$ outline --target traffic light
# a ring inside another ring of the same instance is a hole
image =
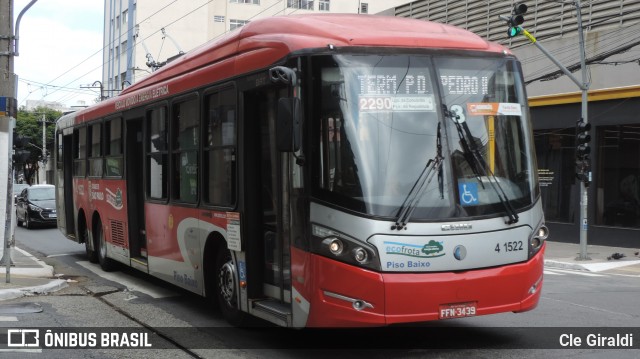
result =
[[[591,164],[589,155],[591,150],[589,143],[591,140],[591,136],[589,132],[591,129],[591,123],[585,123],[583,119],[579,119],[576,124],[576,133],[575,137],[576,151],[576,177],[588,187],[590,183]]]
[[[522,3],[518,4],[515,4],[511,16],[506,20],[509,26],[508,31],[508,35],[510,38],[514,37],[518,35],[522,32],[522,28],[518,25],[524,24],[524,15],[528,9],[527,5]]]

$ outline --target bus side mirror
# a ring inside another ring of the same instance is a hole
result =
[[[276,146],[278,151],[283,152],[295,152],[299,150],[300,146],[300,141],[301,103],[299,98],[291,97],[293,98],[280,98],[278,102],[276,132]]]

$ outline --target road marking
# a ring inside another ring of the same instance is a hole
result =
[[[566,274],[558,273],[548,270],[544,270],[544,274],[547,275],[557,275],[562,276]]]
[[[573,274],[591,277],[604,277],[608,275],[602,274],[598,274],[581,271],[573,270],[553,269],[545,269],[543,273],[552,274],[547,272],[557,272],[553,274],[557,274],[561,275],[568,274]]]
[[[5,352],[24,353],[42,353],[42,349],[41,348],[39,349],[0,349],[0,352]]]
[[[137,291],[148,295],[156,299],[177,296],[178,294],[170,290],[153,285],[143,280],[131,277],[121,272],[117,272],[111,273],[103,271],[97,264],[93,264],[87,261],[79,261],[78,264],[99,276],[106,279],[123,285],[130,291]]]
[[[0,322],[17,322],[18,320],[18,318],[14,316],[0,316]]]
[[[67,256],[74,255],[74,254],[63,253],[65,254],[58,254],[48,255],[47,258],[59,257],[63,256]]]

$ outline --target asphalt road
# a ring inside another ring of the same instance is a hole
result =
[[[367,329],[297,330],[276,328],[260,321],[262,328],[230,328],[218,312],[204,299],[128,268],[106,274],[96,265],[88,263],[84,257],[84,246],[67,240],[55,229],[27,230],[19,227],[16,233],[17,245],[41,257],[65,278],[70,280],[69,287],[47,296],[25,297],[10,302],[40,305],[42,312],[17,315],[11,326],[62,328],[90,327],[100,331],[115,327],[142,328],[156,333],[156,349],[123,350],[119,349],[46,350],[40,353],[12,352],[3,353],[3,358],[66,358],[70,357],[104,358],[138,357],[147,358],[216,358],[220,357],[247,358],[325,358],[330,356],[380,358],[412,358],[431,357],[446,358],[475,357],[508,358],[523,357],[640,358],[640,350],[600,350],[585,345],[586,336],[635,333],[635,348],[640,348],[640,277],[609,273],[589,273],[546,268],[541,302],[535,310],[519,314],[509,313],[436,322],[417,325]],[[548,349],[558,347],[562,339],[567,349]],[[577,337],[583,341],[582,345],[574,345]]]

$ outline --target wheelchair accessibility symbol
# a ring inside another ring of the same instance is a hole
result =
[[[462,206],[477,205],[478,203],[478,190],[477,183],[459,183],[459,188],[460,202]]]

